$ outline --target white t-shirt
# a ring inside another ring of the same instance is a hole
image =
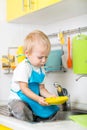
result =
[[[22,61],[22,62],[18,64],[18,65],[14,71],[12,80],[11,85],[11,90],[12,90],[14,91],[10,91],[10,93],[9,100],[18,99],[22,100],[20,98],[16,93],[16,92],[20,90],[19,81],[25,82],[28,83],[28,80],[31,75],[32,69],[32,68],[39,73],[40,72],[40,68],[32,66],[25,60]],[[42,68],[43,73],[45,73],[44,68]],[[44,81],[43,82],[44,84]]]

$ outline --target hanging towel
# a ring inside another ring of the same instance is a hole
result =
[[[47,63],[46,61],[45,68],[46,72],[58,71],[62,69],[62,56],[63,52],[60,48],[59,50],[52,50],[49,55],[48,58]]]

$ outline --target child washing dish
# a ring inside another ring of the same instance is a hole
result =
[[[18,64],[18,65],[14,71],[12,80],[10,93],[8,107],[9,105],[9,109],[12,115],[18,119],[24,120],[27,121],[34,121],[49,120],[53,118],[55,118],[54,117],[58,110],[59,112],[59,107],[55,105],[48,105],[48,103],[44,101],[46,97],[50,97],[57,96],[52,94],[45,88],[44,81],[45,75],[44,66],[47,60],[50,50],[51,47],[50,42],[47,36],[42,32],[38,30],[36,30],[27,35],[24,41],[24,53],[26,57],[22,62]]]

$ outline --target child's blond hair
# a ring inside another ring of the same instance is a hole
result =
[[[25,53],[26,49],[29,54],[31,53],[34,46],[36,45],[40,46],[38,45],[42,46],[41,45],[45,47],[48,52],[50,52],[51,45],[49,40],[46,34],[41,31],[38,30],[34,30],[34,31],[28,34],[24,40],[24,51]]]

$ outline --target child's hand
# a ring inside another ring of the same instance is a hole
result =
[[[45,102],[45,98],[43,97],[39,97],[38,99],[38,103],[44,106],[48,106],[48,104],[49,103]]]

